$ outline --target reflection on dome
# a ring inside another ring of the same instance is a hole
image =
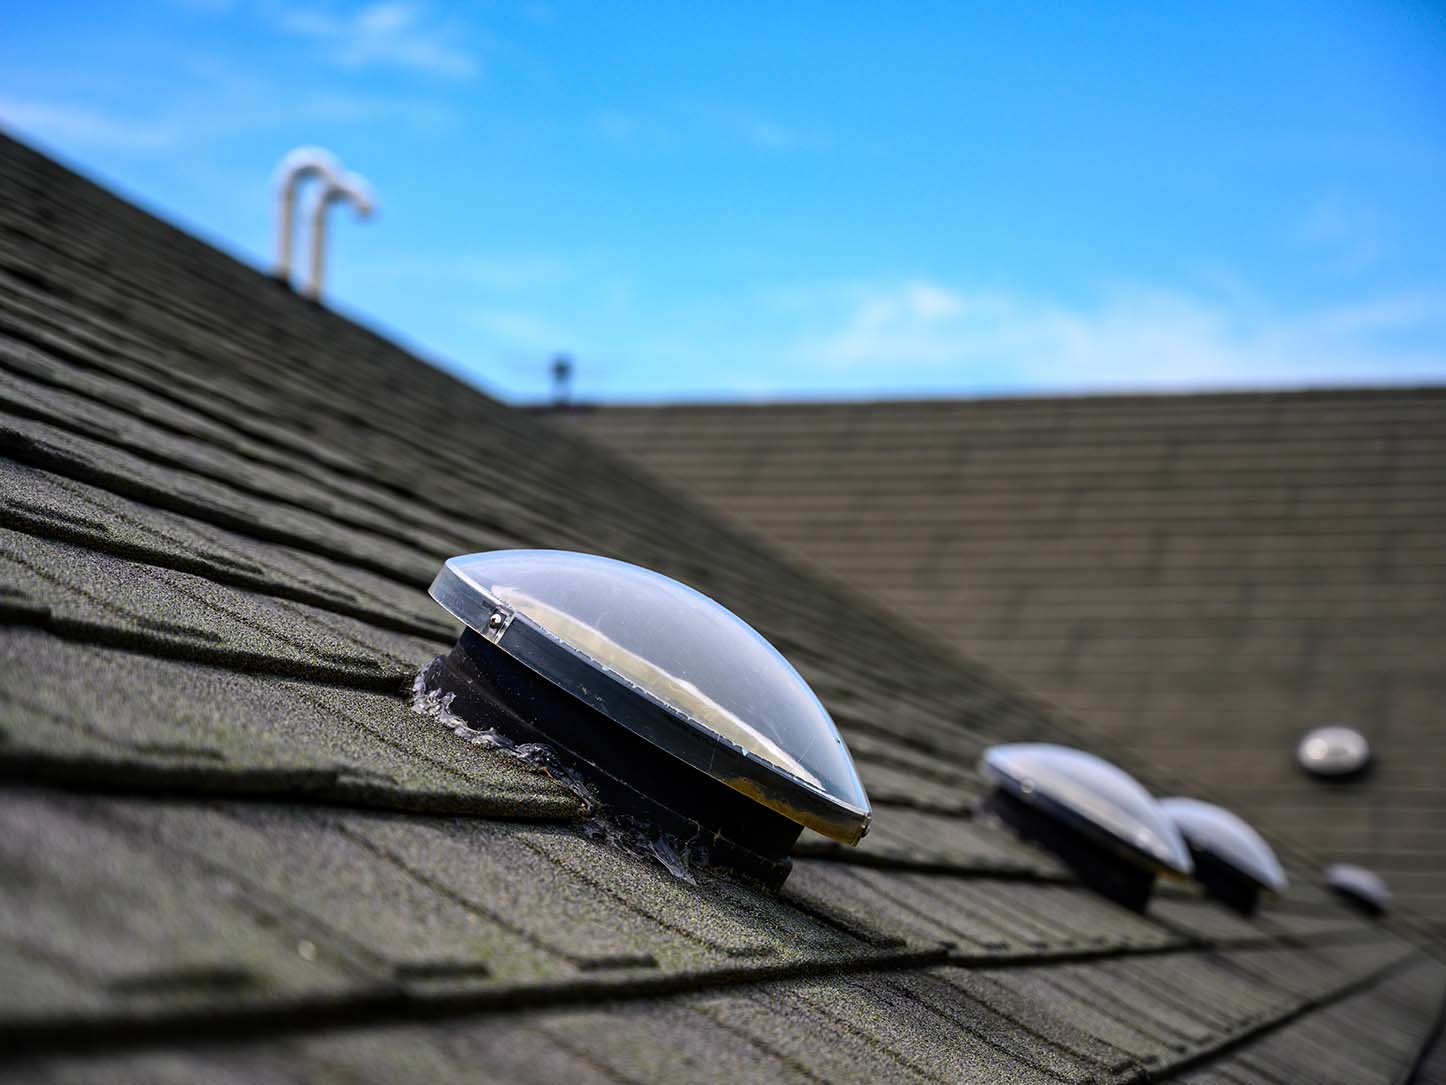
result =
[[[521,589],[499,585],[496,590],[498,598],[537,623],[545,630],[618,676],[745,749],[821,789],[822,785],[818,778],[780,746],[744,720],[708,696],[693,683],[668,672],[657,664],[630,650],[592,626],[559,609],[533,597]]]

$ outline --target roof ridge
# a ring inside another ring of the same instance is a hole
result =
[[[519,408],[537,415],[603,414],[614,411],[659,411],[736,411],[743,413],[816,409],[841,411],[876,408],[922,409],[956,407],[1027,407],[1040,409],[1061,406],[1159,405],[1166,402],[1231,404],[1246,400],[1272,402],[1410,398],[1438,399],[1446,396],[1446,385],[1427,382],[1229,388],[1184,391],[1174,390],[1109,390],[1051,394],[1015,393],[968,395],[923,394],[902,396],[736,398],[725,396],[691,399],[618,399],[557,403],[518,403]]]

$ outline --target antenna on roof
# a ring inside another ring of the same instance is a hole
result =
[[[312,179],[320,179],[329,184],[335,184],[341,171],[341,165],[333,154],[319,147],[303,146],[294,149],[285,155],[275,170],[274,177],[278,200],[278,226],[276,256],[273,275],[284,283],[290,281],[295,208],[298,189],[303,182]]]
[[[567,405],[570,399],[573,370],[573,362],[570,356],[563,354],[559,354],[553,359],[550,369],[553,385],[553,406],[562,407]]]
[[[310,278],[301,293],[310,300],[319,300],[323,289],[325,256],[326,216],[329,207],[336,202],[350,202],[360,217],[367,218],[373,213],[374,203],[370,187],[362,177],[353,173],[347,173],[336,179],[331,179],[315,198],[311,208]]]

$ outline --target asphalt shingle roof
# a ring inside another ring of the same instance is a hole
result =
[[[1049,857],[970,817],[978,752],[994,740],[1039,737],[1096,745],[1074,720],[1012,684],[918,637],[872,602],[824,581],[600,452],[499,404],[19,145],[0,139],[0,976],[0,1075],[36,1080],[235,1081],[708,1080],[1135,1081],[1267,1066],[1320,1069],[1320,1036],[1346,1036],[1327,1068],[1391,1081],[1426,1049],[1440,1004],[1443,969],[1398,927],[1362,921],[1327,898],[1296,863],[1297,888],[1253,921],[1229,917],[1182,886],[1139,917],[1089,894]],[[589,835],[580,802],[550,777],[502,753],[470,744],[411,705],[411,680],[457,633],[422,590],[446,555],[504,545],[572,547],[634,560],[699,586],[753,622],[799,666],[837,718],[876,802],[874,831],[856,852],[806,835],[787,883],[777,895],[703,869],[691,881]]]
[[[1338,859],[1377,868],[1397,894],[1446,929],[1446,744],[1441,741],[1446,649],[1446,388],[1011,400],[579,408],[551,415],[559,426],[591,437],[884,605],[966,655],[998,668],[1181,776],[1207,784],[1219,799],[1261,824]],[[1294,746],[1308,728],[1339,723],[1363,731],[1379,756],[1372,775],[1348,786],[1321,785],[1295,766]]]

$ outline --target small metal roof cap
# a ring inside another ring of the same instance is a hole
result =
[[[1319,777],[1347,777],[1363,770],[1372,758],[1369,742],[1359,731],[1343,726],[1327,726],[1312,730],[1303,737],[1297,747],[1297,761],[1306,771]]]
[[[1272,849],[1253,827],[1232,812],[1217,805],[1186,797],[1160,799],[1159,805],[1193,849],[1213,856],[1265,889],[1275,892],[1283,891],[1288,883],[1285,873]]]
[[[555,550],[504,550],[449,558],[431,586],[431,597],[471,629],[559,687],[683,762],[789,819],[844,843],[855,843],[866,833],[872,810],[846,746],[827,710],[791,664],[758,632],[714,600],[659,573],[605,557]]]
[[[1389,909],[1393,897],[1383,879],[1372,871],[1354,864],[1338,863],[1328,867],[1325,873],[1328,886],[1336,892],[1360,902],[1373,911],[1383,913]]]
[[[1072,826],[1131,855],[1144,864],[1186,876],[1193,871],[1193,863],[1183,838],[1148,791],[1128,773],[1099,757],[1077,749],[1042,743],[1022,743],[996,746],[985,751],[980,763],[980,772],[1020,800],[1060,817]]]

